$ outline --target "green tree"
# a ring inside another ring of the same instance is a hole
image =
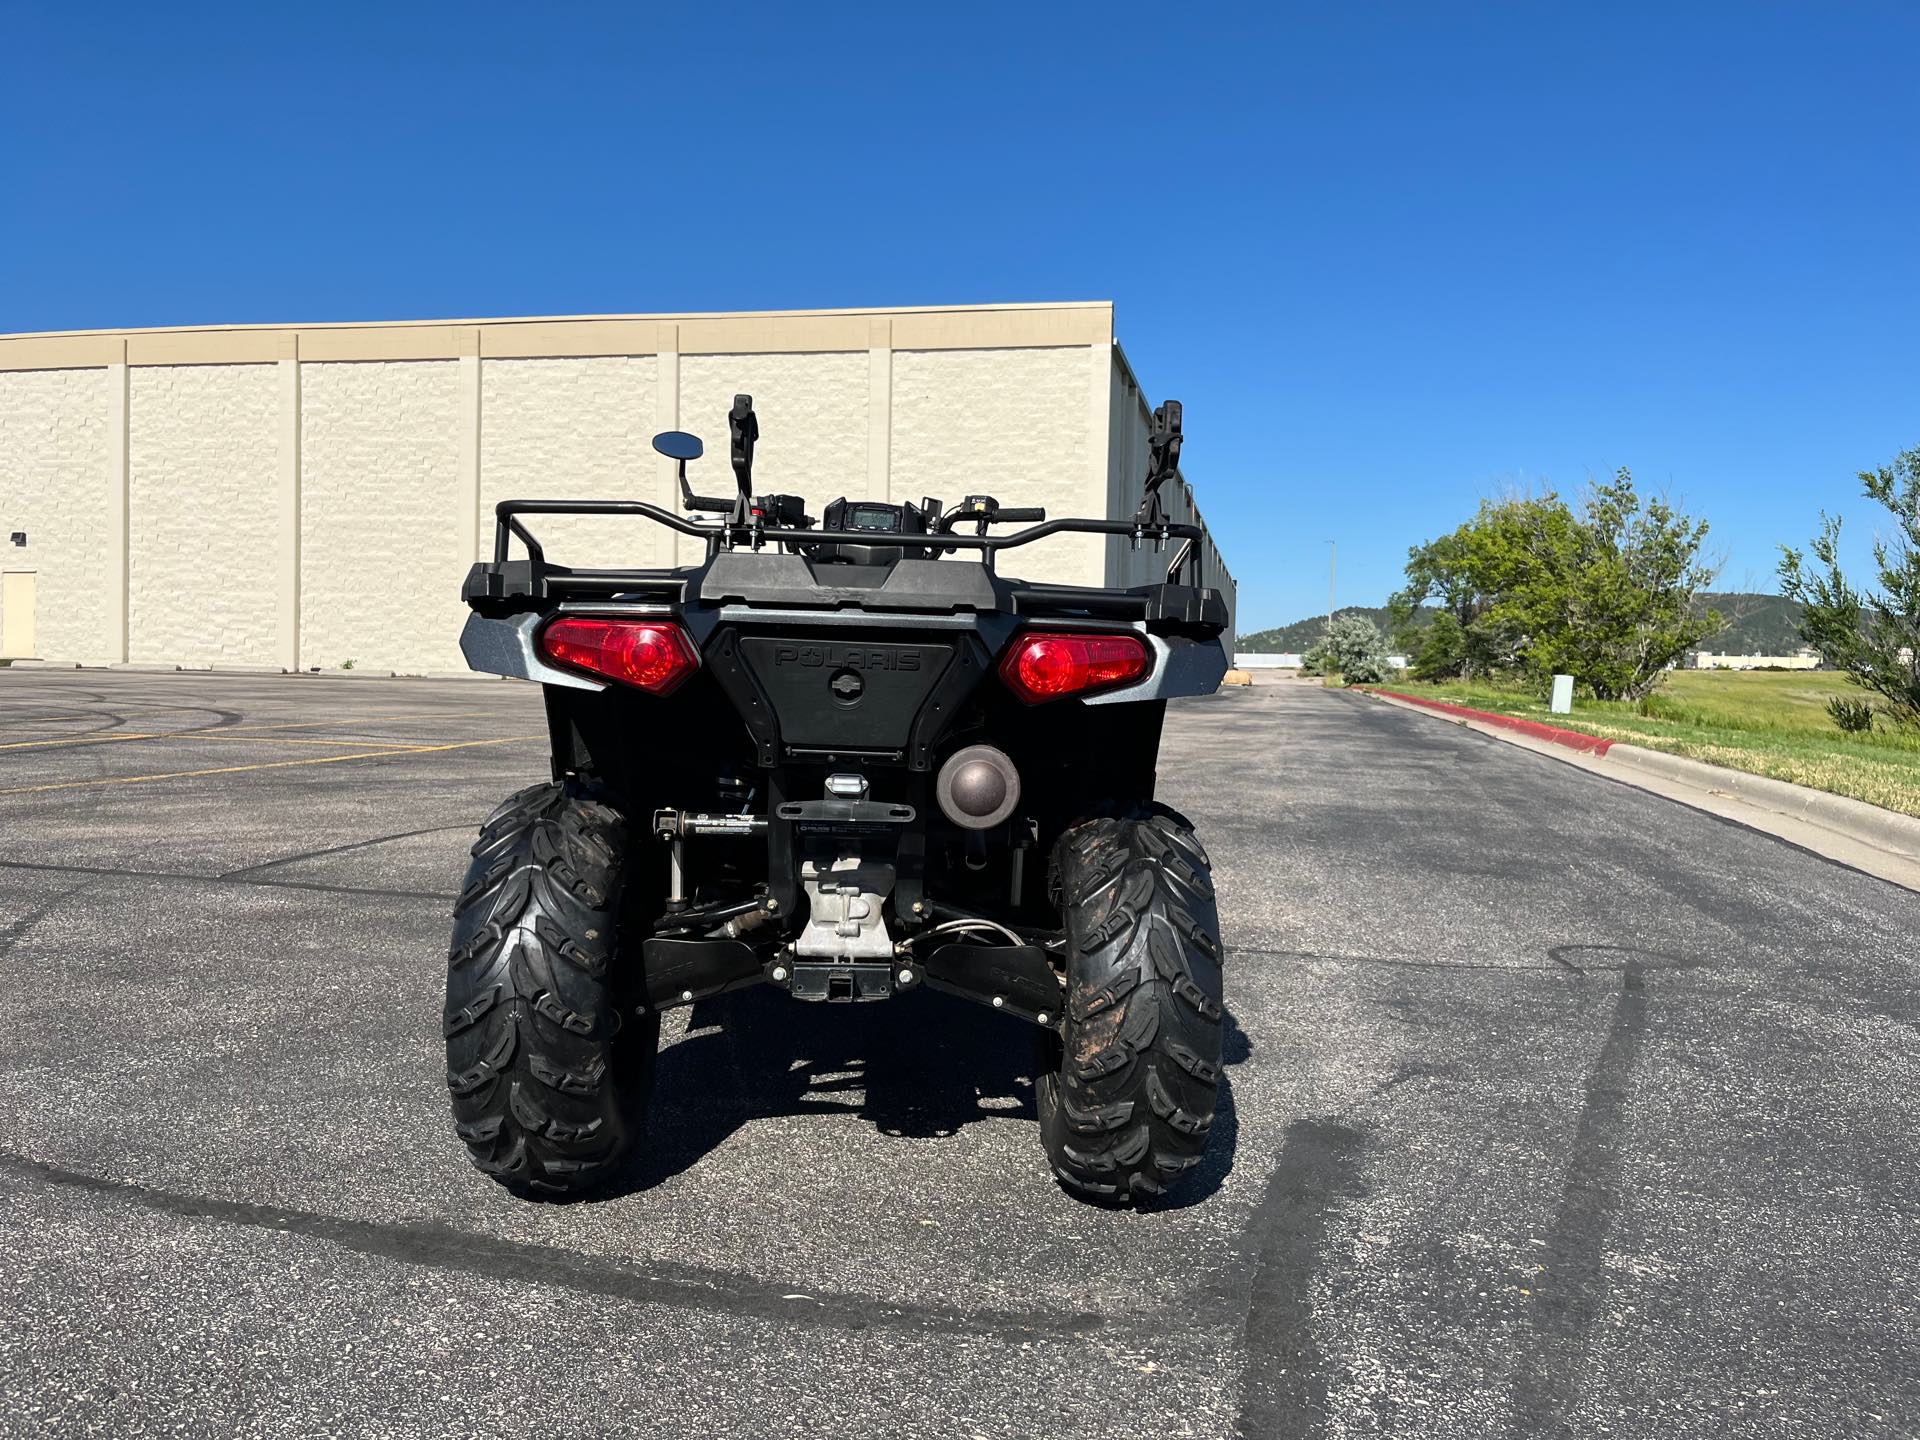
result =
[[[1664,499],[1640,500],[1628,470],[1622,467],[1611,481],[1595,485],[1584,499],[1580,517],[1538,531],[1520,600],[1528,636],[1523,652],[1528,670],[1537,678],[1568,672],[1602,699],[1642,699],[1655,689],[1670,666],[1723,624],[1717,611],[1698,613],[1694,598],[1712,581],[1716,568],[1701,557],[1708,524],[1677,513]]]
[[[1858,473],[1866,496],[1885,508],[1896,522],[1893,535],[1877,537],[1872,549],[1880,590],[1858,591],[1846,580],[1838,556],[1842,518],[1823,514],[1821,533],[1809,543],[1812,565],[1804,552],[1783,545],[1779,572],[1783,595],[1802,604],[1800,635],[1829,664],[1843,671],[1853,683],[1879,696],[1886,716],[1902,727],[1920,726],[1920,447],[1902,452],[1890,465]]]
[[[1415,674],[1425,678],[1511,673],[1542,684],[1552,673],[1569,673],[1601,699],[1641,699],[1658,684],[1667,667],[1722,623],[1715,612],[1696,613],[1695,598],[1714,573],[1701,556],[1708,525],[1675,512],[1664,500],[1642,501],[1624,468],[1612,480],[1592,487],[1577,513],[1553,492],[1482,504],[1475,517],[1452,534],[1409,551],[1408,584],[1391,602],[1396,618],[1431,600],[1443,613],[1410,635],[1401,631]]]
[[[1421,679],[1480,678],[1524,670],[1524,649],[1530,633],[1530,610],[1538,590],[1536,551],[1542,535],[1551,536],[1571,523],[1571,515],[1555,494],[1483,501],[1474,517],[1450,534],[1409,550],[1406,587],[1389,600],[1395,643],[1407,651],[1412,672]],[[1424,604],[1439,611],[1425,626],[1414,622]]]

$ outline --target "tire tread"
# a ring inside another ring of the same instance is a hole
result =
[[[455,1130],[477,1167],[517,1193],[552,1195],[586,1190],[606,1180],[625,1158],[639,1128],[657,1040],[657,1015],[623,1024],[612,953],[627,838],[621,814],[572,781],[528,787],[509,798],[482,825],[455,909],[443,1023]]]
[[[1068,993],[1064,1032],[1039,1078],[1038,1108],[1051,1168],[1064,1186],[1087,1198],[1113,1203],[1150,1201],[1202,1162],[1218,1102],[1224,1008],[1217,911],[1206,853],[1183,818],[1161,806],[1142,806],[1084,821],[1063,834],[1053,853],[1052,892],[1062,907],[1068,941]]]

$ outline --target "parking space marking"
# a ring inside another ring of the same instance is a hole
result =
[[[271,769],[330,764],[356,760],[433,753],[529,741],[548,738],[544,733],[431,745],[420,745],[364,751],[356,753],[184,771],[132,776],[107,777],[0,789],[0,796],[6,796],[150,782],[184,778],[196,778]]]
[[[155,734],[144,738],[190,740],[219,743],[227,741],[271,744],[351,746],[385,745],[400,749],[414,748],[422,742],[416,739],[398,739],[390,740],[369,736],[334,738],[236,733],[226,728]]]
[[[385,715],[363,716],[352,717],[344,722],[341,716],[326,720],[272,724],[249,724],[222,728],[240,732],[271,731],[318,728],[346,723],[352,726],[363,726],[368,724],[395,721],[427,721],[438,717],[422,716],[412,712]]]

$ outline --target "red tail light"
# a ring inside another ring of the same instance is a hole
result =
[[[545,656],[558,665],[599,675],[659,695],[669,694],[700,666],[700,657],[681,626],[670,621],[574,616],[561,616],[549,622],[540,633],[540,647]]]
[[[1112,687],[1140,678],[1149,669],[1149,651],[1138,635],[1070,632],[1028,632],[1017,637],[1004,656],[999,668],[1004,682],[1025,702],[1031,704]]]

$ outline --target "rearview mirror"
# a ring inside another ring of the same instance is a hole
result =
[[[662,455],[683,462],[695,460],[703,456],[703,442],[695,435],[680,431],[667,431],[654,435],[652,442],[653,448]]]

